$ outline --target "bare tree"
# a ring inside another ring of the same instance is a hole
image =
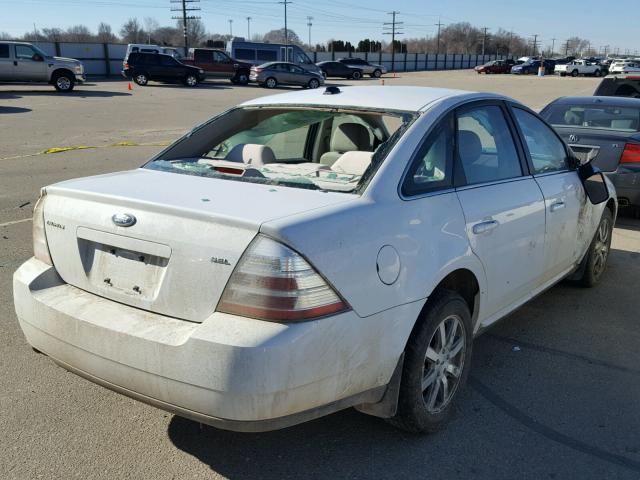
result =
[[[67,29],[64,35],[64,40],[71,42],[89,42],[94,40],[94,36],[87,26],[81,25],[75,25],[68,28]]]
[[[117,41],[117,38],[112,32],[111,26],[103,22],[101,22],[98,27],[97,36],[97,40],[104,43],[111,43]]]
[[[285,30],[283,27],[282,29],[272,30],[266,33],[263,37],[263,42],[274,43],[285,43]],[[302,45],[303,43],[298,36],[293,30],[289,29],[287,31],[288,43],[291,44]]]
[[[12,39],[12,37],[9,33],[0,31],[0,40],[8,40]]]
[[[57,42],[62,40],[64,36],[64,31],[59,28],[44,28],[40,31],[47,41]]]
[[[136,18],[130,18],[122,27],[120,31],[121,36],[123,41],[129,43],[140,43],[144,40],[145,36],[144,30]]]

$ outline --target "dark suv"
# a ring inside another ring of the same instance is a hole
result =
[[[183,64],[170,55],[155,53],[131,53],[124,65],[124,69],[122,73],[126,78],[133,79],[136,84],[143,86],[147,85],[150,80],[177,83],[183,83],[188,86],[193,87],[205,79],[205,71],[199,68]]]

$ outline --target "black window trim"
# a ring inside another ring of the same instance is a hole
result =
[[[464,189],[510,182],[519,180],[531,177],[531,170],[527,161],[525,151],[523,150],[521,140],[517,126],[514,122],[508,107],[504,100],[495,99],[485,99],[466,103],[458,107],[454,111],[455,116],[454,129],[454,187],[457,189]],[[496,106],[500,108],[511,135],[513,143],[517,153],[522,172],[520,176],[469,184],[466,180],[462,167],[458,153],[457,130],[458,118],[460,114],[473,109],[485,106]]]
[[[572,167],[572,155],[568,146],[558,133],[546,120],[529,108],[521,104],[513,102],[507,102],[509,114],[517,132],[518,139],[522,150],[523,150],[530,173],[534,177],[553,175],[566,173],[570,171],[576,170],[577,166],[575,160]],[[550,172],[536,173],[524,135],[519,125],[513,109],[519,109],[531,114],[549,128],[550,130],[562,144],[565,152],[565,156],[566,168]]]

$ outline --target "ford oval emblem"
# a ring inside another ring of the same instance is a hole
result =
[[[115,225],[123,227],[130,227],[136,223],[136,217],[130,214],[124,213],[120,213],[112,215],[112,220]]]

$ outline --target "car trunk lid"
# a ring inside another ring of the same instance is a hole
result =
[[[614,172],[617,168],[627,140],[634,134],[627,132],[605,131],[595,131],[592,129],[581,129],[573,128],[569,129],[556,126],[556,129],[563,139],[572,149],[578,158],[583,162],[590,161],[601,170],[605,172]]]
[[[47,239],[54,265],[64,281],[79,288],[115,301],[161,314],[198,322],[208,317],[214,310],[235,265],[264,222],[355,199],[356,195],[279,187],[140,169],[132,171],[68,181],[48,187],[44,214]]]

